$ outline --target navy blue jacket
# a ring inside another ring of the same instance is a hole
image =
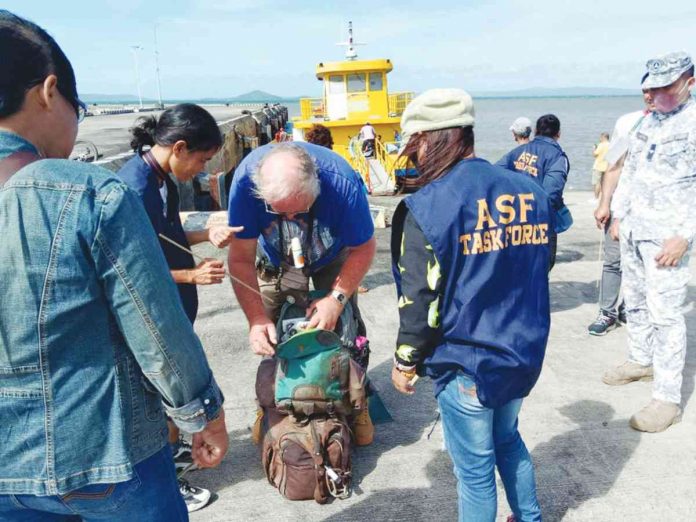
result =
[[[462,370],[476,381],[479,401],[485,406],[493,408],[527,395],[537,381],[543,362],[550,324],[548,275],[549,237],[553,228],[552,210],[545,190],[525,176],[511,176],[509,172],[482,159],[469,159],[460,162],[442,178],[428,185],[403,200],[431,245],[440,265],[443,286],[440,304],[441,341],[424,361],[426,373],[436,381],[436,395],[456,373]],[[398,291],[401,296],[399,268],[395,265],[393,269]]]
[[[563,192],[567,179],[570,166],[567,156],[555,139],[542,136],[538,136],[528,143],[517,147],[501,158],[496,164],[510,170],[527,173],[543,186],[549,196],[553,209],[558,210],[564,206],[563,197]]]
[[[137,153],[119,170],[118,174],[124,182],[140,196],[148,216],[156,234],[162,234],[183,246],[190,249],[179,215],[179,198],[178,191],[174,182],[168,183],[167,207],[176,211],[168,211],[166,218],[164,214],[164,203],[160,194],[157,174],[152,169]],[[192,256],[160,238],[160,244],[169,267],[172,270],[192,269],[196,266]],[[177,284],[184,309],[190,321],[194,322],[197,314],[198,304],[196,284]]]

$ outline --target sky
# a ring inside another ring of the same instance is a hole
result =
[[[390,58],[395,68],[389,76],[389,89],[420,91],[435,87],[458,87],[473,91],[502,91],[541,87],[600,87],[637,88],[647,58],[675,49],[695,53],[696,2],[689,0],[525,0],[400,0],[386,3],[372,0],[91,0],[85,1],[3,0],[2,7],[36,22],[51,33],[74,64],[80,93],[137,94],[133,45],[142,47],[138,54],[141,89],[145,98],[157,98],[154,44],[155,27],[157,31],[162,92],[165,99],[189,99],[233,96],[257,89],[281,96],[320,96],[321,87],[314,74],[317,62],[343,60],[344,49],[334,44],[346,39],[348,20],[353,22],[356,41],[367,44],[358,48],[359,58]]]

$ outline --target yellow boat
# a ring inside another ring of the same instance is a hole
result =
[[[401,131],[399,118],[413,97],[413,92],[388,93],[387,74],[393,70],[393,63],[388,59],[358,60],[355,46],[360,44],[353,42],[352,22],[349,22],[349,38],[347,42],[339,44],[347,47],[346,60],[335,62],[322,62],[317,65],[316,77],[323,82],[323,96],[319,98],[304,98],[300,100],[301,116],[293,118],[293,141],[305,141],[304,135],[314,124],[322,124],[330,130],[334,141],[333,150],[343,156],[363,178],[370,193],[393,193],[397,185],[397,177],[407,173],[406,164],[397,160]],[[373,126],[377,137],[373,156],[368,158],[363,155],[359,137],[360,129],[368,122]]]

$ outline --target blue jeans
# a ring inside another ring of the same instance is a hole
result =
[[[61,496],[0,495],[0,522],[70,522],[107,520],[111,522],[128,522],[140,520],[151,522],[185,522],[189,520],[186,507],[179,490],[170,446],[166,445],[163,449],[135,466],[133,478],[125,482],[110,484],[92,484]]]
[[[493,522],[496,518],[497,498],[495,470],[497,466],[506,491],[507,499],[518,522],[541,521],[541,512],[537,499],[533,463],[518,430],[518,415],[523,399],[515,399],[496,409],[483,407],[477,398],[475,383],[470,377],[460,372],[451,380],[437,397],[443,423],[445,443],[454,465],[454,472],[458,482],[459,522]]]

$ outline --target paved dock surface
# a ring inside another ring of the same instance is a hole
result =
[[[684,374],[684,421],[661,434],[641,434],[628,427],[628,418],[650,400],[651,383],[637,383],[613,389],[600,382],[603,370],[624,360],[626,353],[626,328],[620,328],[603,337],[589,337],[586,329],[597,313],[598,250],[600,235],[593,224],[589,192],[570,192],[566,197],[575,219],[574,228],[560,237],[558,261],[551,275],[552,327],[544,368],[540,380],[523,406],[519,427],[534,460],[544,521],[655,521],[664,522],[696,520],[696,403],[692,401],[696,363],[696,314],[692,311],[687,314],[690,349]],[[447,453],[442,450],[442,429],[439,423],[428,438],[434,422],[436,405],[428,380],[419,381],[416,396],[405,397],[392,390],[389,377],[398,321],[395,292],[389,266],[389,229],[377,230],[378,256],[364,284],[371,290],[359,298],[372,349],[369,374],[394,418],[394,422],[377,426],[374,444],[354,451],[355,486],[351,498],[321,506],[312,501],[292,502],[284,500],[264,478],[257,447],[252,444],[249,432],[255,417],[254,390],[255,371],[259,360],[247,347],[247,324],[229,284],[199,288],[200,308],[196,327],[226,398],[225,407],[231,443],[228,455],[219,469],[192,472],[188,477],[193,483],[216,491],[216,502],[191,516],[193,521],[362,521],[456,521],[456,485]],[[500,481],[498,520],[504,520],[510,512]],[[203,255],[213,255],[213,248],[200,245],[194,248]],[[375,202],[393,206],[395,198],[384,198]],[[696,296],[696,288],[689,288],[690,301]]]
[[[151,112],[118,114],[108,115],[99,115],[87,117],[79,126],[77,141],[88,141],[96,144],[101,160],[129,150],[130,135],[128,129],[133,126],[136,120],[142,116],[159,115],[162,111],[153,111]],[[239,107],[219,105],[204,105],[205,109],[209,111],[218,122],[226,121],[240,115],[242,110],[247,107]]]

